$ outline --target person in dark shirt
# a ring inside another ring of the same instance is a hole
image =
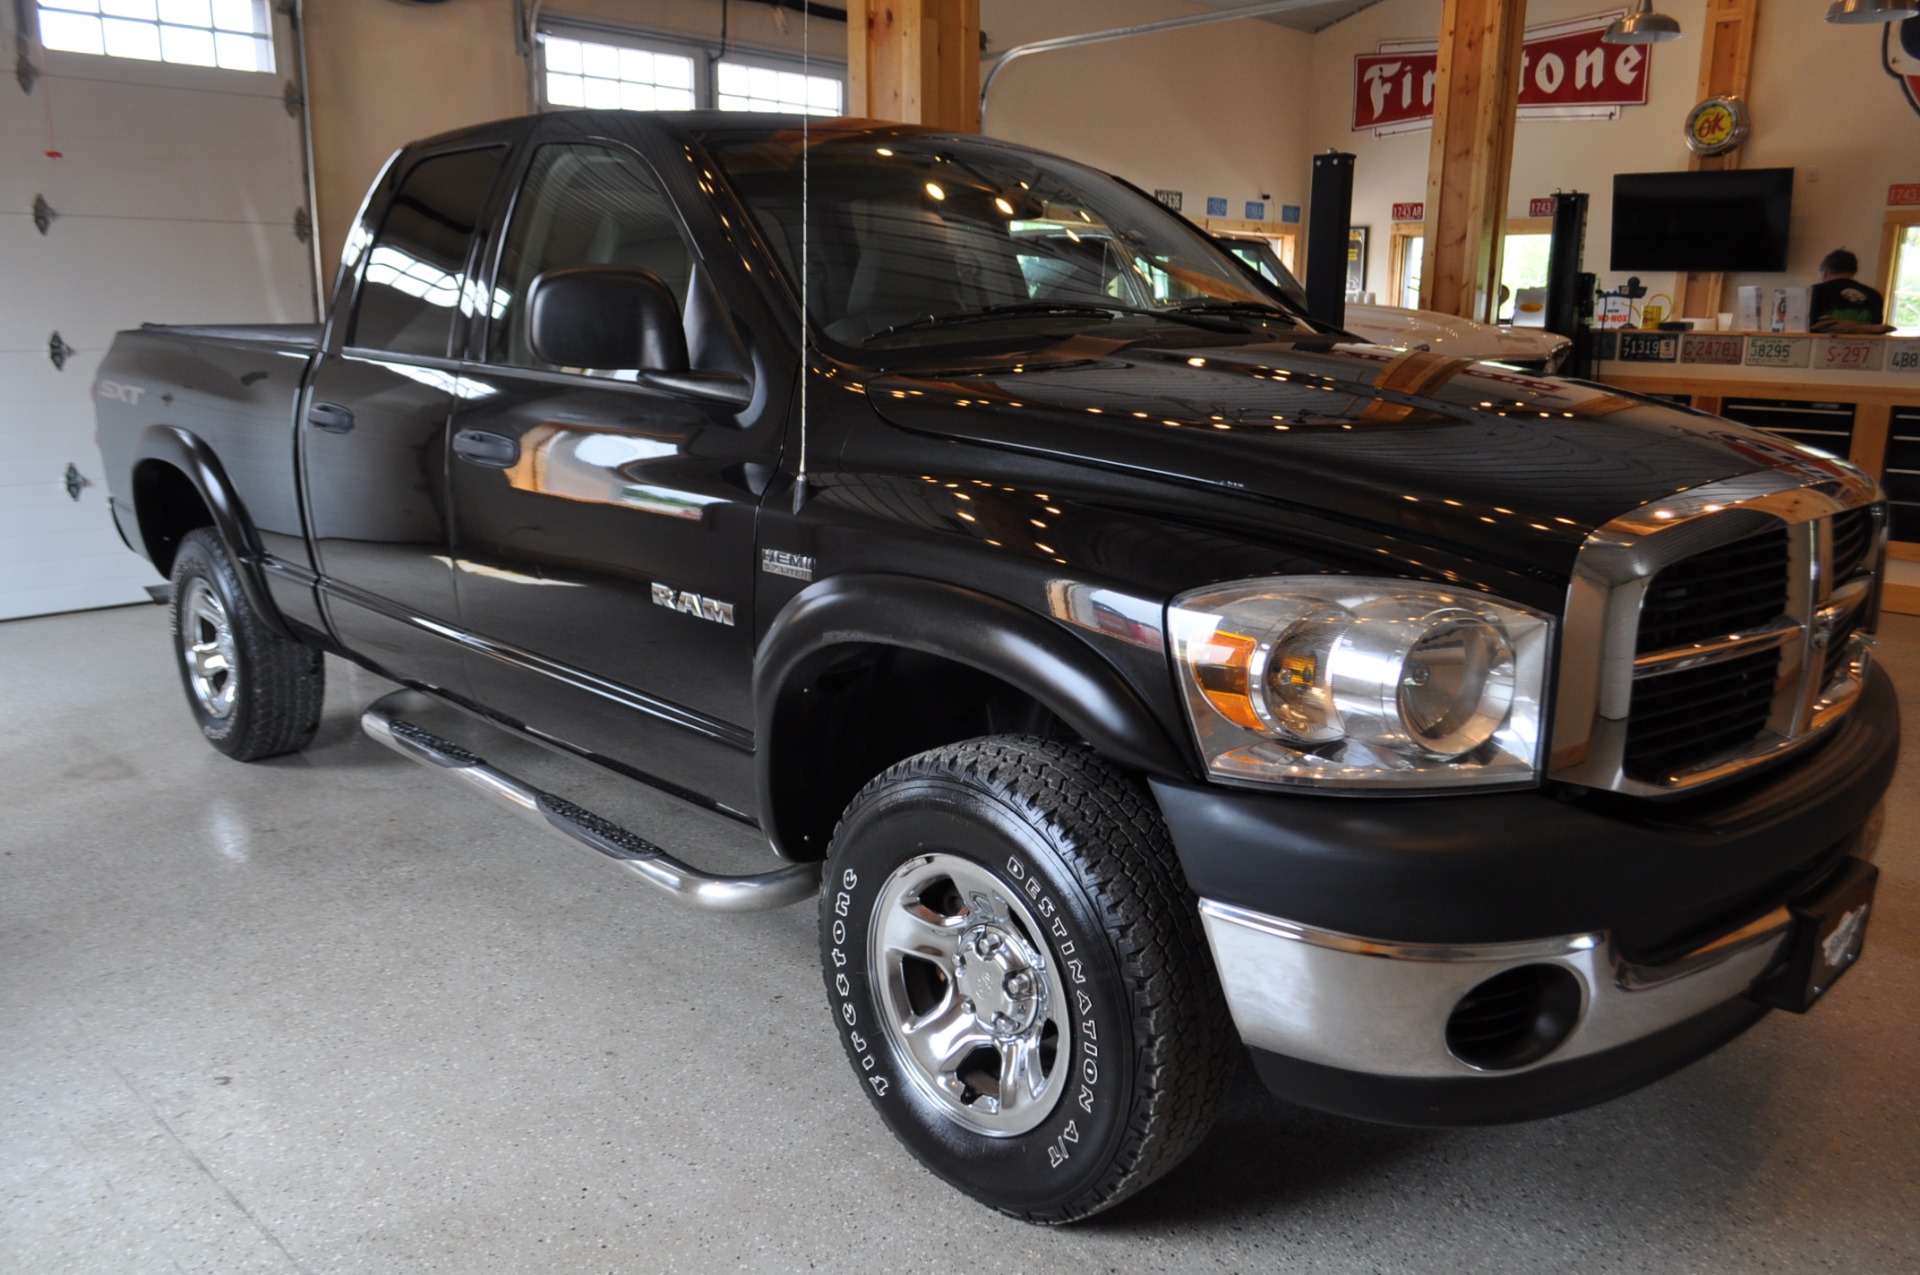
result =
[[[1854,279],[1859,264],[1854,253],[1843,248],[1829,253],[1820,263],[1821,282],[1811,289],[1809,309],[1810,326],[1814,332],[1881,333],[1892,330],[1883,323],[1884,299],[1879,291]]]

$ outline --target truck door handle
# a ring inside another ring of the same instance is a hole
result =
[[[355,424],[355,417],[352,410],[342,405],[324,402],[311,403],[307,416],[308,422],[317,428],[326,432],[341,434],[351,431]]]
[[[519,447],[517,441],[511,438],[483,431],[470,429],[457,432],[453,441],[453,451],[462,459],[474,464],[494,468],[509,468],[519,460]]]

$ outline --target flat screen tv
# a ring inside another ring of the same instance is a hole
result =
[[[1618,174],[1614,180],[1610,269],[1614,271],[1782,272],[1786,269],[1794,170],[1787,168],[1685,172]]]

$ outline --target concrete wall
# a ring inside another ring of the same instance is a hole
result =
[[[995,90],[987,132],[1093,162],[1145,187],[1181,189],[1189,214],[1203,214],[1207,195],[1226,196],[1236,217],[1247,200],[1270,194],[1269,218],[1277,220],[1281,203],[1305,204],[1309,168],[1306,145],[1312,37],[1268,23],[1246,20],[1025,59],[1008,70]],[[309,0],[308,26],[320,228],[328,277],[368,183],[395,148],[416,137],[526,111],[530,102],[526,66],[513,50],[513,0],[464,0],[458,5],[402,5],[389,0]],[[982,26],[996,50],[1042,38],[1194,13],[1183,0],[982,0]],[[574,18],[717,43],[722,33],[720,0],[563,0],[542,10],[552,22]],[[728,40],[739,49],[801,53],[801,17],[743,0],[730,5]],[[814,59],[845,65],[846,25],[815,19],[808,37]],[[1197,88],[1195,67],[1206,69]]]
[[[514,50],[512,0],[464,0],[460,4],[409,5],[387,0],[308,0],[305,11],[319,229],[325,282],[330,286],[345,234],[374,175],[396,148],[416,138],[526,110],[526,75]]]
[[[1182,190],[1188,215],[1203,216],[1207,196],[1226,197],[1232,216],[1264,194],[1275,222],[1282,204],[1308,204],[1311,154],[1331,146],[1357,154],[1354,222],[1374,229],[1367,287],[1386,296],[1391,203],[1424,199],[1429,132],[1381,138],[1351,131],[1353,58],[1384,39],[1430,37],[1438,32],[1442,0],[1386,0],[1314,36],[1259,20],[1243,20],[1023,58],[999,79],[989,105],[986,132],[1090,161],[1142,186]],[[309,0],[307,16],[321,237],[329,272],[367,184],[392,150],[412,138],[527,110],[528,71],[513,47],[513,0],[468,0],[448,5],[407,5],[388,0]],[[1873,270],[1887,184],[1920,180],[1920,119],[1879,64],[1880,27],[1829,26],[1811,0],[1769,0],[1760,21],[1750,97],[1756,125],[1742,164],[1797,168],[1793,236],[1787,276],[1730,277],[1729,285],[1812,280],[1818,257],[1834,246],[1851,246]],[[1651,50],[1650,102],[1611,121],[1527,121],[1518,125],[1510,215],[1525,216],[1528,198],[1570,188],[1592,193],[1587,262],[1608,284],[1621,278],[1606,270],[1612,174],[1685,168],[1682,122],[1694,102],[1706,0],[1662,0],[1687,33],[1681,41]],[[982,27],[994,51],[1037,39],[1196,13],[1184,0],[981,0]],[[719,0],[558,0],[545,13],[718,42],[722,10]],[[747,0],[733,0],[728,38],[737,48],[800,52],[801,18]],[[1607,0],[1530,0],[1529,19],[1537,24],[1599,12]],[[846,26],[815,19],[811,54],[824,62],[845,63]],[[1648,275],[1653,291],[1671,291],[1672,278]]]
[[[1920,181],[1920,114],[1906,101],[1899,82],[1883,70],[1881,60],[1882,26],[1835,26],[1819,19],[1825,8],[1773,0],[1760,22],[1754,59],[1753,136],[1742,152],[1745,167],[1795,167],[1796,177],[1789,268],[1792,283],[1815,282],[1817,261],[1834,247],[1848,247],[1860,257],[1862,278],[1880,278],[1880,241],[1889,184]],[[1782,284],[1781,276],[1730,276],[1728,283]]]
[[[389,0],[308,0],[306,16],[319,223],[326,277],[329,284],[347,230],[372,179],[394,150],[417,137],[526,112],[531,103],[527,65],[515,52],[513,0],[463,0],[456,4],[402,4]],[[560,0],[541,9],[548,22],[573,18],[719,43],[723,10],[717,0]],[[803,32],[799,16],[742,0],[734,0],[728,11],[727,42],[738,49],[801,53]],[[812,58],[845,64],[846,25],[816,19],[808,36]]]
[[[1231,216],[1241,217],[1244,202],[1269,194],[1268,219],[1278,221],[1280,203],[1305,205],[1310,173],[1308,135],[1314,40],[1308,34],[1259,20],[1240,20],[1032,56],[1011,64],[992,89],[984,132],[1067,155],[1116,173],[1145,189],[1180,189],[1188,217],[1204,216],[1207,196],[1227,197]],[[981,22],[993,52],[1034,40],[1200,13],[1182,0],[981,0]]]
[[[1835,246],[1849,246],[1861,257],[1863,276],[1874,269],[1887,185],[1920,179],[1920,119],[1880,65],[1881,28],[1825,24],[1824,6],[1800,0],[1769,0],[1759,19],[1749,98],[1755,128],[1741,155],[1742,167],[1792,167],[1797,169],[1789,263],[1786,275],[1729,275],[1728,310],[1735,285],[1812,283],[1820,257]],[[1651,49],[1650,100],[1610,121],[1523,121],[1518,125],[1508,215],[1526,216],[1528,199],[1564,189],[1591,193],[1586,263],[1609,286],[1626,276],[1607,271],[1614,173],[1685,169],[1684,118],[1695,102],[1704,32],[1705,0],[1662,0],[1658,8],[1681,21],[1683,39]],[[1310,149],[1339,148],[1357,155],[1353,222],[1374,228],[1367,286],[1385,298],[1389,288],[1387,240],[1392,203],[1424,200],[1430,131],[1381,138],[1353,130],[1353,58],[1387,39],[1428,37],[1438,32],[1442,0],[1387,0],[1315,36]],[[1604,11],[1603,0],[1530,0],[1530,26]],[[1673,275],[1641,274],[1653,292],[1672,292]]]

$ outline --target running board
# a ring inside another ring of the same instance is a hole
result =
[[[710,875],[687,865],[631,831],[492,766],[477,755],[399,716],[400,712],[434,703],[420,691],[400,690],[378,699],[361,714],[364,733],[410,760],[443,771],[535,825],[613,861],[682,902],[711,911],[751,911],[777,908],[815,898],[823,872],[819,863],[793,863],[757,876]]]

